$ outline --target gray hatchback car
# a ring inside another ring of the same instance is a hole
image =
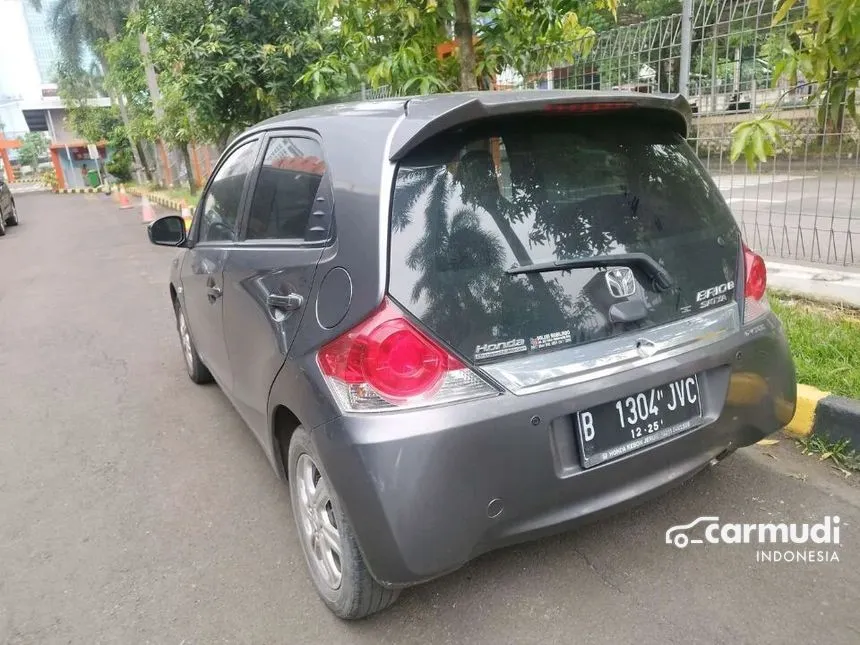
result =
[[[315,588],[331,610],[343,618],[360,618],[390,605],[402,588],[450,572],[487,550],[577,526],[661,492],[787,424],[795,411],[795,373],[781,325],[767,307],[765,262],[746,246],[720,192],[685,140],[690,109],[682,98],[619,93],[537,91],[466,93],[327,106],[292,113],[261,123],[232,141],[209,180],[187,233],[180,217],[162,217],[148,227],[152,243],[183,247],[173,264],[169,289],[188,373],[197,384],[214,378],[256,435],[276,472],[288,481],[298,534]]]

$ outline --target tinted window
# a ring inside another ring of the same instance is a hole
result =
[[[200,226],[199,241],[224,241],[234,239],[241,197],[246,177],[253,167],[257,147],[254,142],[247,142],[235,149],[217,171],[209,187],[202,209]]]
[[[392,295],[440,336],[477,361],[583,343],[664,323],[732,301],[738,250],[738,236],[734,221],[715,185],[680,135],[660,126],[624,121],[616,117],[553,118],[513,122],[501,121],[436,138],[404,160],[398,168],[392,206],[389,289]],[[658,287],[646,266],[619,265],[625,288],[610,285],[620,274],[594,267],[515,274],[505,270],[540,263],[644,252],[670,274],[673,284],[669,290]],[[715,298],[700,296],[714,288]]]
[[[269,141],[252,200],[247,233],[247,239],[305,239],[316,196],[326,168],[321,148],[317,142],[311,139],[294,137],[277,137]]]

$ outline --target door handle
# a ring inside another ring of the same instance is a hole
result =
[[[287,295],[268,294],[267,299],[267,304],[270,308],[279,309],[285,311],[293,311],[302,307],[304,299],[300,294],[295,293],[291,293]]]
[[[221,287],[215,285],[211,285],[207,287],[207,297],[209,298],[210,302],[214,302],[216,299],[220,298],[223,292]]]

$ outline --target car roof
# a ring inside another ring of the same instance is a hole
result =
[[[286,113],[267,120],[252,128],[249,132],[284,127],[309,128],[317,131],[325,138],[328,133],[348,128],[362,128],[362,122],[368,119],[390,121],[390,129],[374,128],[375,132],[388,134],[399,120],[389,148],[389,158],[393,161],[401,158],[423,141],[445,130],[473,121],[488,117],[541,112],[547,110],[563,110],[579,104],[588,104],[636,108],[664,113],[675,130],[686,136],[691,113],[688,102],[680,95],[660,95],[618,91],[564,90],[524,90],[520,91],[494,91],[460,92],[322,105]]]

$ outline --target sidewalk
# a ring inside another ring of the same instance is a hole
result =
[[[860,270],[847,267],[838,267],[771,260],[766,258],[769,287],[817,300],[823,300],[839,303],[860,309]]]

